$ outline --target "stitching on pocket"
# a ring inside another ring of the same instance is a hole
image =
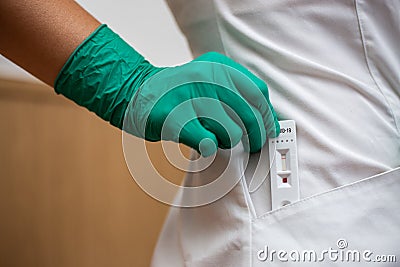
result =
[[[398,132],[400,131],[399,124],[398,126],[397,121],[392,108],[385,94],[382,89],[379,85],[375,76],[373,73],[372,69],[372,65],[368,57],[368,51],[363,30],[363,25],[360,14],[361,14],[358,2],[357,0],[354,0],[355,11],[357,19],[360,36],[364,54],[364,56],[369,74],[375,85],[383,97],[385,101],[393,121],[395,125]]]

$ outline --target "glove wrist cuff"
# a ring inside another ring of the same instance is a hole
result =
[[[94,112],[102,118],[121,129],[124,115],[126,108],[134,93],[149,75],[158,69],[153,66],[141,55],[121,38],[104,24],[100,26],[77,47],[65,64],[56,78],[54,87],[56,92],[65,96],[80,105],[85,107]]]

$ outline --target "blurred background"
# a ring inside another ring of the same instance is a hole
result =
[[[2,122],[0,135],[0,267],[19,266],[75,266],[148,266],[156,240],[169,207],[151,198],[142,191],[129,174],[122,151],[121,132],[85,109],[54,93],[53,89],[40,82],[4,58],[0,56],[0,118]],[[191,59],[190,52],[166,5],[163,0],[139,1],[118,0],[114,1],[99,0],[95,1],[81,0],[77,1],[102,22],[106,23],[154,64],[166,66],[181,64]],[[148,147],[155,165],[178,184],[185,173],[173,169],[163,157],[159,144],[152,144]]]

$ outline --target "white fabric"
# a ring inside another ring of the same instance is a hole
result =
[[[168,0],[169,4],[195,56],[210,51],[220,51],[246,66],[268,83],[272,103],[281,119],[294,119],[297,125],[298,152],[301,201],[275,211],[270,211],[268,180],[255,194],[248,194],[245,177],[227,196],[212,204],[201,208],[187,209],[172,208],[161,235],[153,257],[153,266],[243,266],[277,264],[257,261],[257,251],[266,245],[274,249],[324,249],[335,246],[336,239],[345,238],[352,249],[368,248],[376,253],[396,255],[400,262],[400,221],[399,170],[372,177],[400,166],[400,0],[340,0],[336,1],[284,0]],[[191,185],[210,178],[204,173],[187,175],[185,183]],[[225,152],[220,150],[210,172],[224,160]],[[247,173],[251,173],[258,156],[252,155]],[[237,157],[245,157],[239,145],[234,152]],[[256,213],[249,212],[254,205]]]

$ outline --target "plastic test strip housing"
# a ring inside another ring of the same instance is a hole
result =
[[[281,132],[278,137],[269,139],[269,154],[270,160],[273,160],[270,171],[271,187],[272,209],[276,209],[278,208],[299,200],[300,197],[299,188],[297,153],[296,132],[295,121],[291,120],[284,121],[280,121]]]

